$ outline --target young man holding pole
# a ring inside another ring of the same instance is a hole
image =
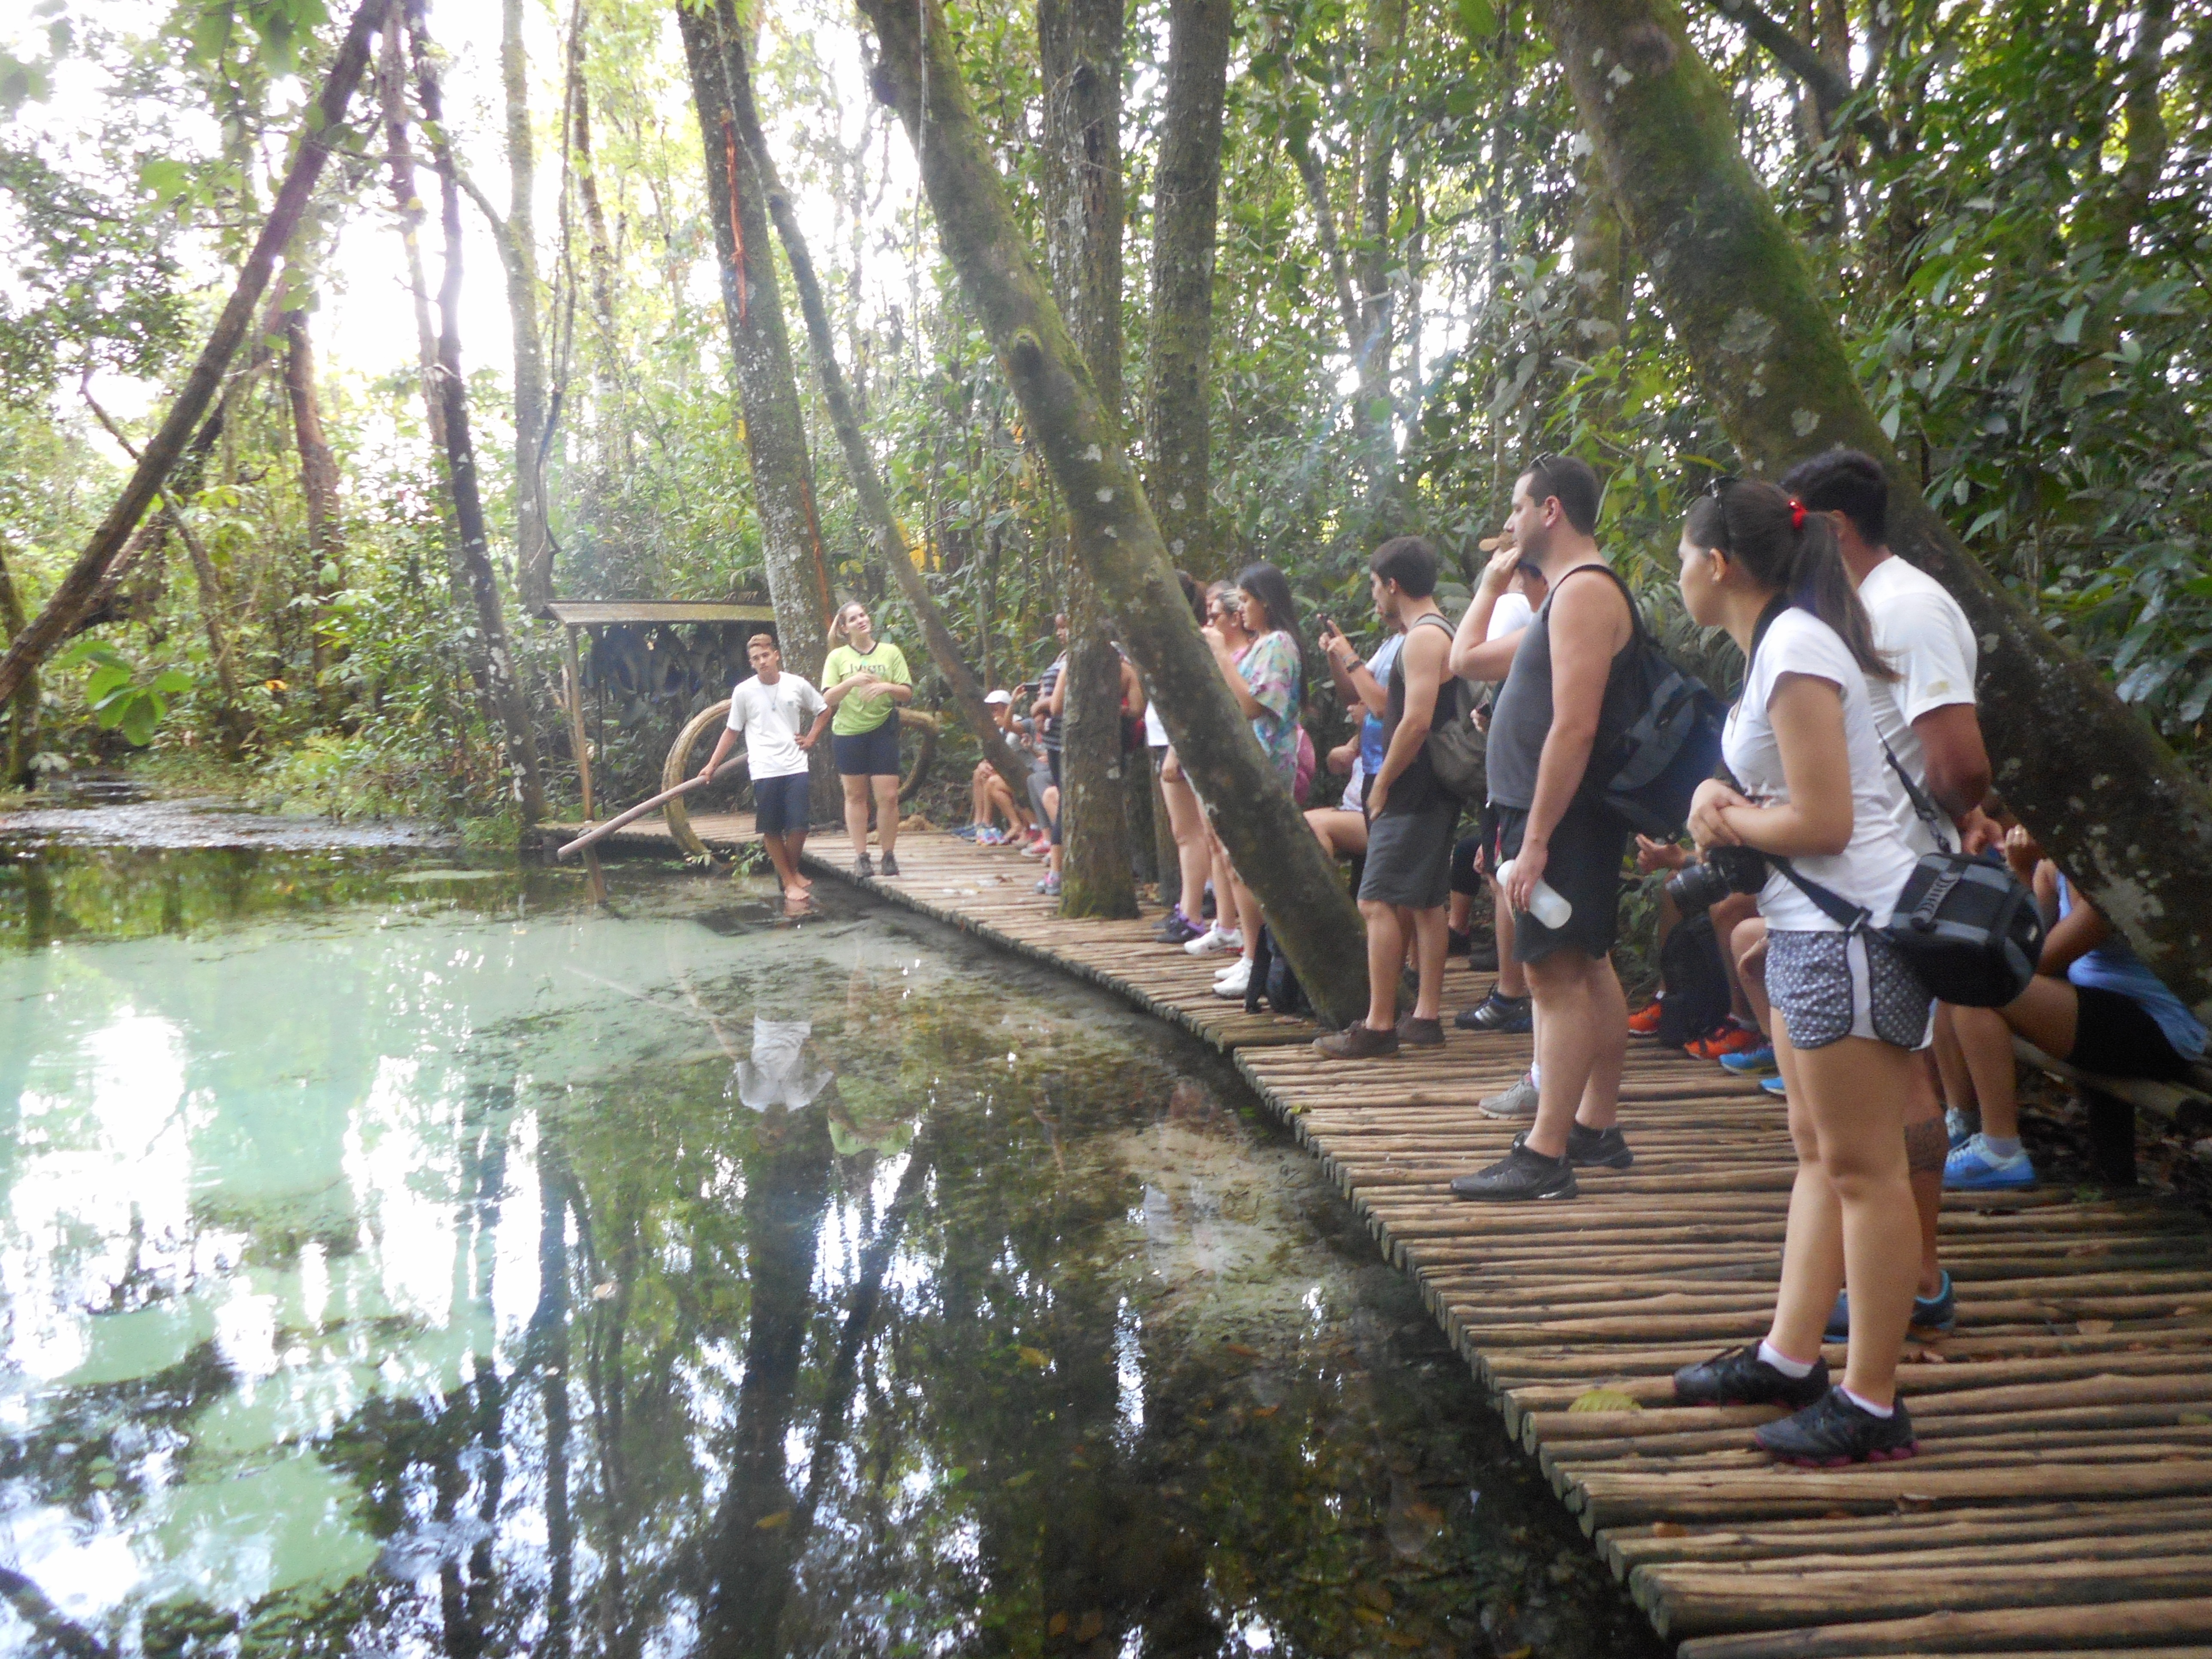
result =
[[[754,793],[757,826],[789,904],[803,897],[812,884],[797,867],[809,826],[808,755],[830,719],[830,709],[820,692],[803,678],[782,672],[780,650],[772,635],[757,632],[748,642],[748,659],[756,673],[733,689],[727,723],[700,776],[711,779],[742,733]]]

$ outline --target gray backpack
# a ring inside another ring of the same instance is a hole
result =
[[[1472,720],[1475,700],[1468,682],[1449,675],[1439,684],[1436,712],[1425,746],[1436,780],[1443,792],[1462,804],[1480,805],[1486,797],[1486,735]],[[1446,619],[1431,612],[1417,620],[1415,626],[1432,622],[1449,634],[1455,631]]]

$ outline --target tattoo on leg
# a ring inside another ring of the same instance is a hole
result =
[[[1904,1131],[1910,1172],[1916,1174],[1940,1171],[1945,1168],[1948,1152],[1948,1138],[1946,1121],[1939,1116],[1906,1126]]]

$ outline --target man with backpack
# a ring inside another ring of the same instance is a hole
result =
[[[1370,559],[1370,586],[1377,613],[1403,630],[1404,642],[1389,673],[1384,756],[1367,785],[1368,850],[1358,899],[1366,924],[1370,1004],[1365,1021],[1317,1039],[1313,1046],[1328,1059],[1364,1059],[1395,1054],[1401,1046],[1435,1047],[1444,1042],[1439,1005],[1446,961],[1450,854],[1462,800],[1439,777],[1431,738],[1458,721],[1474,732],[1460,683],[1447,667],[1455,630],[1435,602],[1437,557],[1425,540],[1410,535],[1387,541]],[[1410,933],[1414,946],[1419,987],[1413,1011],[1400,1020],[1396,1009],[1400,972]],[[1328,641],[1333,650],[1351,650],[1338,635]]]
[[[1516,482],[1509,523],[1522,558],[1539,565],[1548,581],[1547,599],[1522,637],[1492,714],[1488,738],[1489,796],[1498,814],[1498,872],[1504,896],[1515,913],[1515,954],[1526,966],[1535,1010],[1538,1084],[1532,1124],[1502,1161],[1450,1183],[1455,1196],[1486,1202],[1575,1197],[1577,1167],[1628,1168],[1633,1158],[1616,1125],[1620,1084],[1626,1059],[1627,1004],[1609,956],[1617,936],[1620,876],[1632,826],[1604,795],[1621,742],[1645,709],[1642,636],[1626,586],[1606,562],[1594,538],[1601,495],[1595,472],[1577,458],[1540,454]]]

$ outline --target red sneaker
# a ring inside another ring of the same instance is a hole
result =
[[[1628,1016],[1627,1028],[1632,1036],[1655,1036],[1660,1029],[1663,1015],[1663,1000],[1656,999],[1649,1006]]]
[[[1693,1041],[1685,1045],[1685,1051],[1694,1057],[1717,1062],[1723,1055],[1747,1050],[1759,1046],[1763,1040],[1756,1030],[1745,1027],[1731,1018],[1720,1030],[1706,1038]]]

